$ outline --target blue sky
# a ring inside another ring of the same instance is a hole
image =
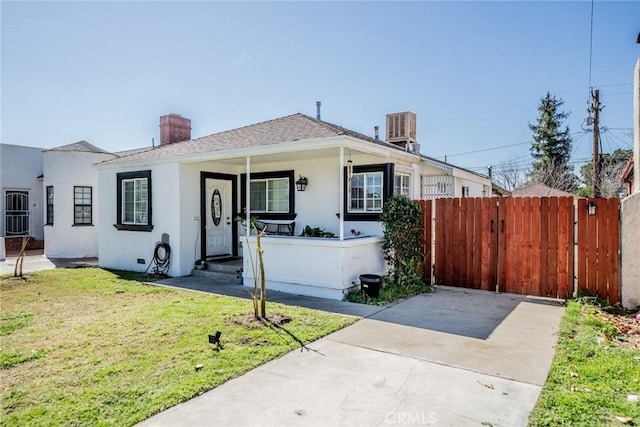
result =
[[[192,119],[192,135],[196,137],[298,112],[315,115],[315,101],[322,100],[322,119],[371,135],[376,124],[383,130],[386,113],[410,110],[418,115],[418,136],[422,153],[484,172],[484,167],[516,156],[526,165],[531,134],[527,123],[536,121],[538,102],[549,91],[564,100],[574,138],[574,158],[577,163],[590,155],[592,135],[581,131],[589,94],[589,37],[591,2],[150,2],[1,2],[2,67],[1,72],[2,142],[48,148],[84,140],[111,151],[150,145],[152,137],[159,141],[158,116],[174,111]],[[632,72],[640,50],[635,41],[640,29],[640,2],[594,2],[592,85],[601,90],[601,124],[610,129],[603,137],[603,151],[632,147]],[[513,146],[492,151],[492,147]]]

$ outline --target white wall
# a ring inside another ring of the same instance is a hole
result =
[[[637,244],[640,242],[640,193],[636,193],[622,200],[621,223],[621,275],[622,279],[621,286],[622,305],[628,309],[637,309],[640,305],[640,245]]]
[[[0,197],[0,236],[5,236],[5,223],[4,190],[8,189],[17,190],[28,190],[30,198],[30,236],[39,240],[45,239],[43,227],[44,222],[43,209],[43,190],[42,181],[37,178],[43,174],[43,160],[41,148],[30,147],[6,144],[0,144],[0,189],[2,193]]]
[[[182,255],[183,246],[179,244],[181,240],[181,223],[179,191],[181,183],[180,168],[178,164],[172,163],[168,164],[117,169],[98,167],[99,205],[99,212],[100,222],[98,226],[99,238],[99,263],[101,267],[134,271],[145,271],[152,259],[156,243],[160,241],[163,233],[168,233],[170,239],[169,243],[172,249],[169,275],[176,276],[189,274],[190,270],[182,266],[180,262]],[[117,197],[117,172],[141,171],[151,169],[152,193],[152,220],[153,228],[152,232],[118,230],[112,225],[116,223]],[[138,258],[143,259],[145,263],[141,264],[136,263]]]
[[[640,192],[640,58],[638,58],[634,71],[634,105],[633,116],[634,138],[633,156],[634,160],[634,193]]]
[[[462,197],[462,187],[464,186],[469,187],[469,197],[487,197],[491,196],[491,187],[487,184],[483,184],[481,180],[472,180],[459,177],[455,177],[455,197]]]
[[[261,238],[267,289],[275,290],[302,295],[341,300],[361,274],[385,274],[387,269],[383,259],[380,237],[353,238],[342,241],[336,239],[270,236]],[[254,268],[249,257],[244,257],[243,282],[246,287],[254,288]],[[249,240],[251,249],[256,250],[256,238],[252,236]]]
[[[94,163],[114,158],[115,155],[100,153],[63,151],[53,151],[43,152],[44,177],[42,202],[44,207],[43,222],[46,222],[46,186],[54,186],[54,225],[44,225],[45,247],[45,255],[50,258],[69,258],[98,257],[98,251],[99,195],[98,178]],[[85,186],[92,187],[92,225],[74,225],[74,186]]]

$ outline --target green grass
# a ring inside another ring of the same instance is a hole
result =
[[[1,317],[0,354],[0,391],[1,397],[0,424],[8,426],[49,425],[132,425],[164,409],[198,395],[300,346],[299,342],[308,343],[354,322],[355,318],[271,303],[267,303],[267,314],[279,314],[292,318],[280,328],[252,320],[253,307],[250,301],[229,297],[209,295],[145,285],[134,280],[136,276],[94,268],[81,269],[59,269],[30,274],[26,280],[0,278]],[[207,335],[222,330],[220,349],[208,344]]]
[[[565,314],[562,320],[558,345],[549,376],[534,410],[529,418],[530,426],[619,426],[623,425],[616,417],[628,417],[632,419],[627,425],[640,425],[640,403],[627,401],[627,396],[631,394],[640,395],[640,351],[615,345],[615,330],[610,324],[594,315],[599,308],[592,305],[569,301]]]
[[[425,284],[419,286],[413,285],[395,285],[390,283],[383,279],[383,281],[378,298],[373,298],[366,295],[361,290],[355,290],[346,295],[346,300],[352,302],[373,305],[384,305],[394,301],[423,293],[426,293],[431,291],[430,287]]]

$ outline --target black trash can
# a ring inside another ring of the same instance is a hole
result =
[[[363,274],[359,276],[362,290],[368,297],[374,298],[378,298],[381,285],[381,276],[372,274]]]

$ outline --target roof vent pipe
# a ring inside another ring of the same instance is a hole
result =
[[[321,119],[321,101],[316,101],[316,118],[319,122]]]
[[[374,126],[374,136],[376,141],[380,140],[379,139],[379,126]]]

